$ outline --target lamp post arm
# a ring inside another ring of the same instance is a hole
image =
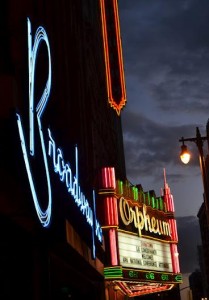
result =
[[[194,142],[197,144],[197,137],[193,138],[187,138],[181,137],[183,138],[179,139],[180,140],[178,141],[183,143],[187,141]],[[208,140],[208,138],[206,137],[201,137],[202,142],[203,141]]]

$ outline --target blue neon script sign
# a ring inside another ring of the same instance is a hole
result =
[[[40,26],[37,30],[34,37],[34,41],[32,43],[31,21],[28,19],[27,23],[28,27],[28,55],[29,77],[29,147],[30,151],[28,155],[21,117],[18,113],[17,116],[17,122],[23,155],[34,204],[38,217],[43,227],[49,226],[51,220],[52,204],[52,192],[49,168],[48,163],[48,159],[51,159],[54,167],[54,172],[58,174],[60,180],[64,185],[68,193],[71,195],[81,212],[85,217],[87,223],[92,227],[93,249],[94,247],[94,234],[101,243],[102,241],[102,230],[100,225],[96,218],[95,199],[95,194],[93,190],[93,209],[90,207],[89,202],[81,190],[78,173],[78,151],[76,146],[75,149],[75,162],[76,170],[74,175],[73,173],[70,164],[65,162],[63,152],[56,144],[54,140],[50,129],[48,129],[48,140],[46,144],[43,133],[42,122],[42,118],[48,102],[51,89],[51,79],[52,75],[51,68],[51,59],[50,46],[47,34],[44,28]],[[37,152],[34,134],[35,122],[37,125],[38,131],[38,135],[40,139],[41,148],[45,172],[48,195],[48,203],[45,211],[41,208],[34,181],[32,174],[29,157],[35,157],[35,149]],[[34,104],[34,87],[36,63],[39,48],[42,42],[46,44],[48,56],[48,78],[42,95],[37,105]]]
[[[38,129],[41,145],[45,171],[47,183],[48,197],[48,203],[47,207],[45,211],[42,210],[39,204],[39,201],[34,182],[32,175],[29,158],[24,135],[23,128],[20,115],[17,113],[17,121],[21,143],[23,154],[33,199],[36,211],[41,224],[45,227],[49,225],[51,218],[52,192],[46,150],[43,134],[41,121],[43,113],[48,101],[51,87],[51,60],[50,47],[47,35],[43,27],[39,27],[36,32],[34,39],[34,43],[32,47],[32,41],[31,24],[28,18],[28,56],[29,78],[29,142],[30,156],[34,157],[35,153],[34,132],[34,122],[36,121],[38,125]],[[41,43],[46,43],[48,54],[48,77],[47,82],[40,100],[34,109],[34,85],[36,61],[38,49]]]

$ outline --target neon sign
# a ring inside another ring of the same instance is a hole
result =
[[[123,65],[122,48],[121,43],[120,30],[117,0],[106,1],[104,0],[100,0],[101,13],[102,27],[103,41],[105,61],[106,73],[106,80],[108,96],[108,100],[111,107],[116,110],[117,114],[120,115],[121,109],[125,106],[126,102],[126,95],[124,74]],[[109,6],[111,13],[107,11]],[[115,40],[115,43],[111,42]]]
[[[43,27],[39,27],[36,32],[34,40],[34,44],[32,47],[32,41],[31,24],[29,19],[27,20],[28,30],[28,55],[29,77],[29,132],[30,154],[33,158],[35,154],[34,131],[34,86],[35,70],[37,54],[38,48],[43,41],[46,44],[48,53],[48,77],[47,82],[40,100],[35,108],[36,113],[36,117],[41,145],[44,164],[47,183],[48,195],[48,203],[47,208],[44,212],[41,208],[39,204],[39,199],[36,191],[35,184],[33,178],[29,161],[28,153],[26,148],[26,144],[20,115],[17,114],[17,121],[23,154],[33,199],[36,211],[41,224],[46,228],[49,224],[51,219],[51,215],[52,195],[50,178],[47,158],[46,151],[42,129],[42,123],[41,121],[44,110],[48,101],[51,87],[51,62],[50,47],[47,35]]]
[[[151,272],[139,270],[133,270],[123,269],[124,278],[137,279],[144,280],[161,282],[166,283],[177,283],[182,282],[182,276],[181,274],[177,275],[172,273],[168,273],[156,272],[155,271]]]
[[[142,230],[148,231],[155,234],[167,236],[171,236],[171,234],[170,223],[154,217],[154,216],[151,217],[147,212],[147,206],[143,203],[142,211],[138,209],[140,208],[137,204],[133,205],[132,206],[130,201],[128,202],[125,198],[121,197],[120,200],[119,206],[121,219],[126,226],[132,223],[133,223],[134,227],[138,229],[138,233],[140,237],[142,234]]]
[[[95,195],[93,190],[93,211],[88,201],[82,191],[79,183],[78,170],[78,151],[76,146],[75,151],[75,162],[76,170],[74,176],[69,163],[65,162],[63,153],[61,148],[57,147],[50,129],[48,129],[48,141],[46,144],[44,137],[42,125],[42,118],[48,102],[51,89],[51,61],[50,46],[47,34],[43,27],[38,27],[34,37],[34,42],[32,43],[31,23],[29,19],[27,20],[28,32],[28,55],[29,77],[29,150],[30,148],[29,155],[26,145],[27,144],[25,139],[21,116],[17,113],[17,122],[23,155],[31,191],[34,204],[38,217],[42,226],[45,227],[49,226],[51,220],[52,204],[52,192],[49,168],[48,163],[48,157],[51,157],[54,168],[54,172],[58,174],[61,182],[63,182],[68,192],[72,197],[79,208],[81,213],[85,216],[87,223],[92,227],[93,251],[93,255],[95,258],[95,253],[94,234],[101,243],[102,241],[102,230],[99,223],[96,218]],[[35,143],[35,122],[37,125],[43,159],[47,186],[48,194],[48,202],[46,210],[43,210],[40,205],[40,199],[39,199],[32,174],[31,166],[29,157],[35,157],[35,153],[37,147]],[[48,78],[42,95],[37,105],[34,105],[34,88],[35,76],[36,62],[39,48],[42,43],[46,44],[48,56]],[[48,142],[48,153],[46,148]]]
[[[140,280],[140,283],[150,281],[148,282],[154,281],[164,283],[181,283],[182,281],[182,274],[178,274],[162,272],[158,271],[137,270],[133,270],[133,269],[116,266],[117,267],[105,267],[104,269],[104,273],[105,279],[119,279],[123,278],[123,281],[129,279]]]
[[[65,185],[68,192],[69,193],[70,193],[78,207],[80,207],[81,212],[86,216],[87,223],[89,223],[91,227],[92,225],[93,227],[93,213],[91,208],[90,208],[88,200],[85,197],[80,188],[78,178],[78,155],[77,146],[75,149],[76,174],[73,177],[72,172],[69,163],[65,163],[62,151],[60,148],[56,148],[56,145],[52,137],[51,132],[48,128],[49,139],[49,143],[48,154],[53,159],[54,169],[55,173],[58,173],[60,179]]]

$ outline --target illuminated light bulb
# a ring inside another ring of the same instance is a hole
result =
[[[181,161],[185,164],[188,164],[190,160],[191,155],[190,154],[188,150],[186,145],[183,144],[181,147],[181,151],[180,156]]]

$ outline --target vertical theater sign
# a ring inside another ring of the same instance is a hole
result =
[[[174,207],[173,198],[165,178],[164,194],[160,197],[156,197],[150,193],[145,193],[136,186],[132,186],[127,182],[116,181],[115,178],[114,168],[104,168],[101,175],[100,204],[100,208],[104,213],[102,220],[102,224],[105,240],[106,249],[109,249],[107,263],[104,270],[105,278],[107,285],[115,286],[119,289],[126,295],[130,297],[164,291],[172,289],[175,285],[182,282],[182,278],[179,267],[179,260],[177,246],[178,240],[176,222],[174,215]]]
[[[103,39],[103,44],[105,61],[106,77],[106,81],[108,97],[108,101],[111,107],[115,110],[119,116],[121,112],[126,103],[126,94],[124,74],[123,64],[122,49],[120,33],[120,27],[117,0],[106,1],[104,0],[100,0],[101,15],[101,19]]]
[[[26,125],[26,130],[23,125],[24,116],[18,113],[16,115],[21,148],[24,161],[32,198],[37,216],[42,226],[46,228],[51,225],[53,200],[53,187],[51,182],[51,178],[55,172],[62,187],[63,194],[67,195],[67,202],[72,203],[81,216],[85,226],[89,228],[91,244],[92,258],[96,259],[96,243],[102,244],[102,230],[96,216],[95,193],[93,189],[92,193],[92,197],[91,201],[87,199],[82,190],[79,180],[78,153],[78,148],[75,146],[75,151],[74,172],[71,166],[71,162],[69,163],[61,148],[57,144],[50,128],[43,127],[44,112],[46,111],[50,96],[52,79],[50,45],[47,33],[43,27],[39,25],[33,37],[30,19],[27,20],[28,36],[28,58],[29,80],[29,105],[28,110],[29,118],[29,124]],[[44,90],[40,99],[35,99],[35,79],[38,55],[40,46],[45,46],[47,50],[48,66],[48,74]],[[40,184],[39,180],[35,180],[34,177],[39,178],[35,174],[33,164],[40,166],[35,169],[43,169],[43,176],[38,176],[44,178]],[[38,185],[41,185],[41,189],[47,190],[47,197],[40,199]],[[46,209],[41,204],[44,199]],[[27,131],[29,138],[26,138],[25,131]],[[36,158],[42,158],[41,161]],[[53,123],[51,127],[53,128]]]

